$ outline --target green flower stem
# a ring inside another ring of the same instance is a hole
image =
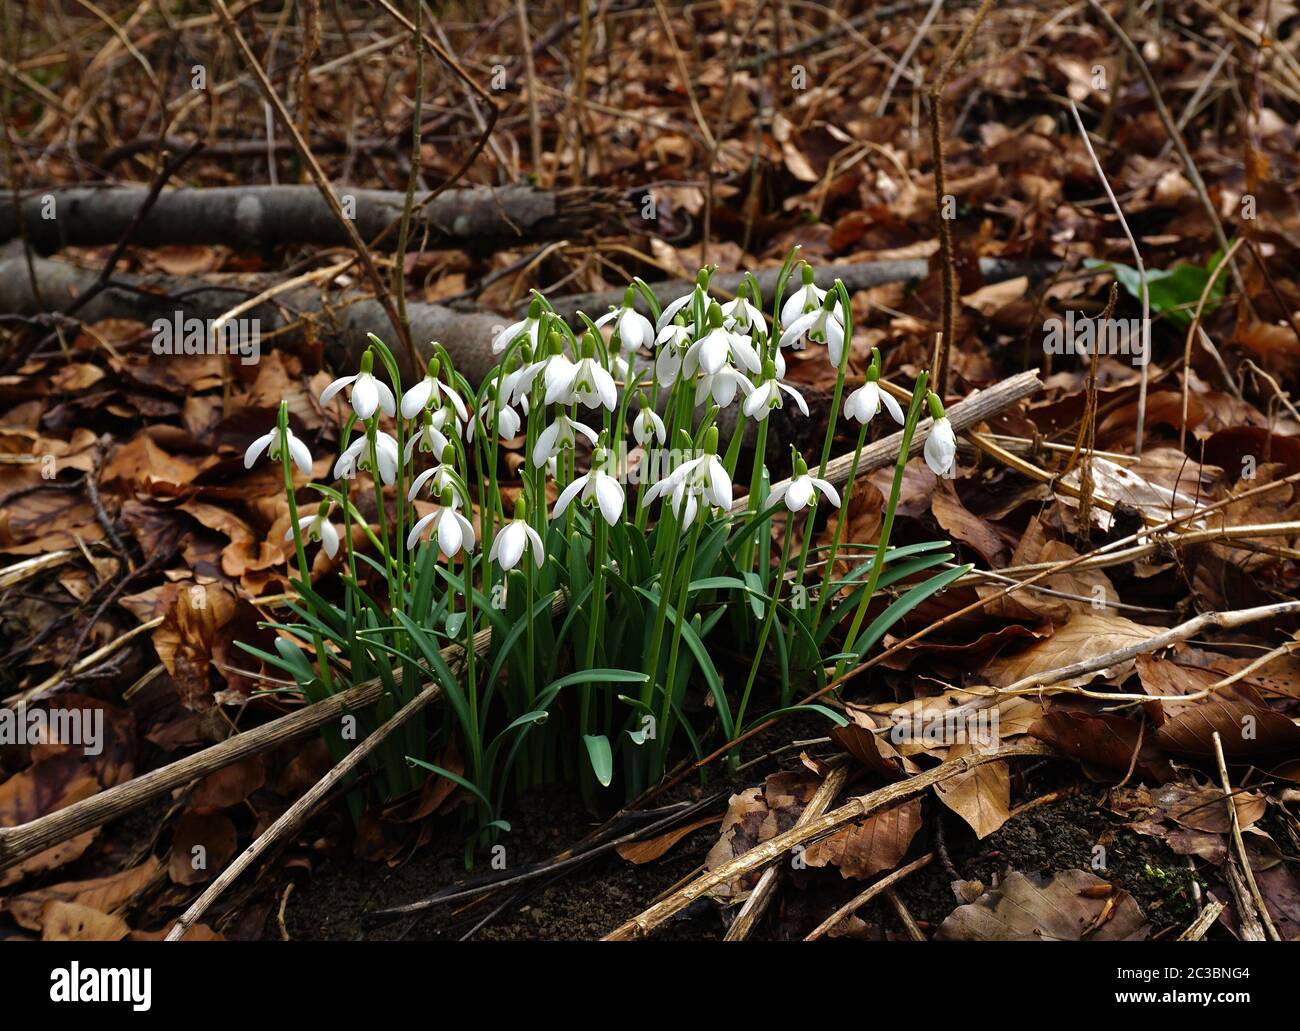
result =
[[[902,440],[890,494],[866,589],[861,598],[848,631],[842,651],[847,653],[851,651],[877,585],[888,547],[912,439],[924,404],[928,377],[928,373],[922,372],[917,380],[903,431]],[[835,675],[837,679],[846,671],[847,659],[842,659],[837,663]]]
[[[310,587],[312,583],[301,532],[292,468],[293,464],[287,441],[288,429],[288,406],[282,401],[277,418],[281,447],[281,462],[283,470],[292,532],[297,562],[304,587]],[[321,634],[313,630],[313,640],[321,682],[327,695],[333,692],[328,660]]]
[[[764,619],[747,680],[736,715],[734,723],[734,737],[739,737],[743,728],[743,721],[768,637],[774,620],[781,587],[784,582],[784,573],[789,559],[791,542],[794,536],[793,523],[793,514],[787,524],[777,576],[767,603]],[[734,750],[728,754],[730,761],[738,760],[739,753]],[[812,520],[815,508],[810,505],[808,521]]]
[[[681,629],[687,619],[686,609],[689,602],[689,588],[692,578],[698,541],[705,521],[701,512],[690,532],[689,542],[681,571],[681,583],[676,606],[678,621],[678,629],[672,636],[672,643],[668,660],[664,688],[664,695],[658,727],[657,739],[662,742],[655,754],[660,763],[666,757],[670,743],[673,726],[672,711],[672,696],[676,682],[675,676],[683,633]],[[653,775],[658,776],[661,771],[657,768]]]
[[[849,506],[856,480],[860,458],[868,429],[868,423],[864,422],[860,428],[856,443],[849,476],[845,484],[840,508],[836,520],[831,543],[826,557],[823,575],[810,629],[814,639],[829,595],[829,585],[832,578],[834,565],[848,515]]]

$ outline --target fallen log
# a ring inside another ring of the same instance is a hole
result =
[[[162,193],[132,233],[132,243],[141,246],[222,244],[237,248],[264,248],[287,243],[326,247],[348,246],[350,241],[316,188],[311,185],[255,186],[169,190]],[[547,192],[516,184],[499,188],[479,187],[447,190],[414,213],[410,239],[418,244],[428,232],[427,248],[454,246],[484,252],[525,242],[586,236],[602,226],[617,225],[627,210],[620,191],[596,188],[569,188]],[[116,243],[142,206],[148,191],[142,188],[82,186],[27,193],[16,206],[12,196],[0,196],[0,244],[20,235],[16,212],[20,212],[27,237],[38,251],[48,254],[70,245],[95,246]],[[374,240],[403,214],[405,193],[335,186],[335,192],[364,240]],[[380,249],[394,250],[399,234],[389,233],[376,245]]]
[[[317,286],[288,290],[240,314],[242,319],[257,320],[262,337],[277,331],[276,342],[291,343],[301,339],[301,326],[285,329],[310,318],[334,368],[353,368],[370,332],[387,333],[388,321],[381,304],[358,286],[342,287],[325,296]],[[172,320],[178,310],[188,319],[215,320],[230,311],[235,305],[260,293],[262,284],[226,283],[184,277],[115,275],[106,288],[76,312],[87,323],[109,318],[130,319],[150,325],[157,319]],[[0,312],[30,316],[69,311],[78,295],[92,287],[98,272],[62,261],[33,257],[32,266],[40,296],[33,296],[26,260],[11,243],[8,258],[0,252]],[[430,341],[441,341],[470,382],[478,384],[494,364],[489,341],[507,324],[503,317],[485,313],[459,312],[440,305],[412,302],[406,306],[413,340],[426,355]],[[403,352],[396,351],[405,375],[410,375]]]

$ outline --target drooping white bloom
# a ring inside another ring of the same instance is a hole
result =
[[[955,460],[957,448],[955,434],[947,417],[943,416],[936,419],[924,444],[924,455],[927,465],[938,477],[950,477],[955,471]]]
[[[370,419],[378,409],[393,418],[397,412],[396,401],[389,387],[374,376],[372,370],[373,360],[371,351],[367,351],[363,357],[361,371],[355,375],[342,377],[331,382],[320,395],[320,403],[323,407],[340,391],[350,386],[349,401],[358,418],[364,421]]]
[[[594,444],[598,438],[596,432],[588,426],[570,418],[564,412],[557,412],[554,421],[539,434],[531,456],[534,467],[540,467],[550,458],[558,454],[562,449],[574,447],[576,439],[575,431],[581,433]]]
[[[749,299],[747,295],[738,297],[721,305],[721,309],[724,315],[734,320],[736,330],[751,336],[754,330],[765,333],[767,328],[764,315]]]
[[[826,291],[816,286],[812,281],[811,269],[805,268],[804,279],[799,288],[792,292],[781,307],[781,324],[788,327],[801,316],[821,306],[826,295]]]
[[[844,330],[837,306],[824,304],[813,311],[800,316],[790,323],[780,338],[779,346],[783,348],[792,345],[806,337],[823,342],[827,345],[829,358],[833,366],[838,368],[843,354]]]
[[[583,502],[589,503],[595,501],[603,518],[611,526],[615,525],[623,514],[625,499],[623,488],[615,476],[606,471],[606,457],[601,448],[593,457],[593,467],[589,472],[575,478],[558,497],[551,518],[558,518],[573,500],[580,495]]]
[[[708,453],[679,465],[666,476],[649,488],[642,503],[648,504],[658,497],[671,495],[680,485],[686,493],[697,493],[715,507],[730,509],[732,500],[732,486],[724,465],[715,453]]]
[[[668,504],[678,520],[683,531],[690,528],[697,514],[699,507],[699,491],[688,491],[685,482],[681,482],[670,492]]]
[[[468,410],[459,393],[439,379],[436,368],[432,361],[425,377],[402,395],[400,410],[403,418],[410,420],[416,418],[429,404],[436,404],[440,398],[450,402],[461,422],[468,422]]]
[[[457,509],[456,503],[442,504],[432,512],[418,520],[408,535],[406,543],[408,550],[413,549],[427,528],[433,523],[439,550],[446,558],[451,558],[462,550],[470,554],[475,548],[475,536],[473,526]]]
[[[312,458],[309,450],[304,443],[295,436],[291,429],[286,428],[283,439],[278,425],[269,432],[255,439],[247,448],[244,458],[245,467],[249,469],[264,451],[269,451],[269,458],[273,461],[279,461],[286,444],[288,452],[294,463],[303,473],[310,476],[312,471]]]
[[[633,423],[632,430],[633,436],[637,443],[644,447],[653,440],[657,439],[659,444],[663,445],[667,438],[665,423],[644,398]]]
[[[551,404],[558,402],[564,404],[580,403],[589,408],[596,408],[603,405],[612,412],[617,405],[617,392],[613,377],[595,358],[589,356],[581,360],[562,373],[558,373],[548,382],[544,403]]]
[[[692,303],[697,293],[701,294],[706,312],[713,302],[707,292],[697,285],[696,289],[676,299],[663,308],[659,317],[656,321],[655,327],[657,331],[662,332],[669,324],[673,322],[677,314]]]
[[[377,430],[373,452],[369,446],[369,439],[365,434],[359,437],[341,454],[334,467],[333,474],[336,479],[353,479],[359,469],[374,472],[376,463],[382,484],[391,485],[395,482],[399,459],[396,441],[386,433]]]
[[[673,323],[664,327],[655,339],[659,349],[655,364],[656,379],[661,387],[671,387],[679,375],[685,355],[690,348],[690,331],[684,326]]]
[[[508,403],[520,402],[525,405],[526,412],[527,396],[539,374],[542,376],[544,386],[549,390],[554,383],[568,381],[573,375],[574,364],[564,353],[554,353],[507,375],[503,387],[503,393]]]
[[[490,432],[495,419],[500,440],[504,441],[512,439],[518,434],[521,427],[521,420],[519,415],[511,406],[502,404],[498,412],[494,412],[495,398],[489,395],[480,407],[476,416],[468,425],[466,437],[469,442],[473,443],[476,426],[481,425],[486,432]]]
[[[719,408],[726,408],[735,400],[737,389],[748,397],[754,387],[748,378],[729,366],[725,366],[714,375],[703,375],[696,381],[695,404],[700,405],[710,395]]]
[[[527,336],[534,353],[537,349],[542,319],[542,309],[540,301],[534,298],[529,307],[527,316],[503,329],[493,340],[491,347],[494,354],[501,354],[510,344],[521,336]]]
[[[432,480],[430,492],[434,497],[443,497],[450,491],[455,504],[463,504],[465,500],[453,474],[455,470],[450,463],[443,461],[418,475],[412,483],[407,495],[407,500],[413,502],[424,487]]]
[[[320,510],[311,515],[300,517],[298,521],[299,531],[309,539],[320,542],[327,555],[331,558],[335,557],[339,549],[340,539],[338,531],[327,519],[329,505],[323,505]],[[284,541],[291,541],[294,536],[292,525],[284,534]]]
[[[832,505],[838,508],[841,503],[840,495],[833,485],[827,481],[809,474],[806,466],[801,461],[797,464],[796,475],[790,480],[775,487],[769,496],[768,502],[773,504],[783,499],[790,512],[799,512],[810,504],[816,504],[816,495],[819,491]]]
[[[441,456],[449,442],[444,430],[459,435],[460,428],[459,423],[453,417],[451,407],[446,405],[431,413],[427,413],[420,427],[407,441],[403,457],[405,463],[409,463],[416,447],[423,452]]]
[[[865,425],[879,412],[882,404],[892,418],[900,425],[904,424],[905,416],[898,403],[891,394],[881,389],[876,381],[870,380],[850,394],[845,403],[844,410],[845,417]]]
[[[775,371],[773,367],[771,377],[765,379],[757,386],[752,389],[742,407],[742,411],[745,416],[760,421],[765,420],[773,408],[783,407],[782,391],[790,396],[804,416],[810,415],[807,405],[801,394],[795,389],[779,381],[775,376]]]
[[[731,358],[742,368],[754,373],[760,372],[761,362],[748,337],[738,332],[727,324],[718,324],[709,330],[687,350],[684,362],[687,373],[693,375],[697,368],[709,375],[716,374]]]
[[[643,346],[649,346],[653,343],[656,331],[654,325],[635,308],[635,300],[633,288],[629,287],[622,307],[612,309],[606,314],[595,320],[595,325],[601,327],[612,321],[624,349],[632,352]]]
[[[526,550],[530,553],[539,569],[543,565],[545,558],[542,539],[521,515],[517,507],[514,519],[496,533],[489,554],[489,560],[497,561],[503,571],[507,571],[515,567]]]

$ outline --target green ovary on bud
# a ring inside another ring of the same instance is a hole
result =
[[[450,466],[454,465],[456,454],[454,445],[449,442],[444,448],[440,457],[442,463]]]
[[[521,494],[515,501],[513,517],[516,521],[527,521],[527,501]]]
[[[535,294],[529,304],[527,314],[528,318],[535,320],[539,320],[543,312],[542,299]]]
[[[631,309],[635,307],[636,299],[636,291],[634,286],[629,284],[625,290],[624,294],[622,308]]]
[[[764,358],[762,365],[762,369],[761,376],[763,380],[772,380],[776,378],[776,368],[774,360],[770,358]]]
[[[808,467],[804,458],[796,452],[793,457],[793,476],[796,478],[808,475]]]
[[[374,357],[373,350],[368,347],[362,355],[360,365],[360,374],[373,374]]]
[[[581,358],[593,358],[596,353],[596,340],[592,331],[589,328],[583,335],[581,339]]]
[[[559,355],[563,352],[564,346],[563,336],[557,330],[553,330],[548,334],[547,341],[548,353],[551,355]]]
[[[427,364],[426,373],[426,378],[431,379],[437,379],[440,371],[440,361],[436,354],[431,356]],[[430,346],[435,347],[437,342],[431,342]]]
[[[939,397],[933,392],[927,392],[927,400],[932,418],[936,420],[945,418],[945,409]]]
[[[332,502],[328,499],[323,499],[318,507],[316,519],[324,521],[328,514]]]
[[[719,304],[714,300],[710,306],[708,313],[708,324],[711,329],[717,329],[722,327],[724,319],[724,315]]]
[[[806,262],[801,262],[801,281],[805,287],[813,285],[814,281],[814,269]]]
[[[705,432],[702,441],[702,447],[705,452],[709,454],[716,454],[718,446],[719,436],[718,430],[716,426],[709,426]]]

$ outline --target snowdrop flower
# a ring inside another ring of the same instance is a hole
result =
[[[663,308],[655,326],[656,330],[661,332],[667,326],[674,321],[678,313],[692,303],[697,295],[701,296],[706,312],[713,301],[707,292],[708,281],[711,275],[712,267],[705,269],[700,269],[697,274],[695,289],[671,302]]]
[[[716,453],[718,435],[716,425],[707,430],[703,455],[678,466],[646,492],[643,504],[648,504],[658,497],[672,495],[680,485],[685,492],[698,494],[715,507],[730,509],[732,501],[732,485],[723,464]]]
[[[410,420],[415,418],[424,410],[440,398],[450,402],[461,422],[468,422],[468,412],[464,402],[459,393],[439,379],[440,360],[435,356],[429,360],[425,377],[402,396],[400,410],[403,418]]]
[[[924,444],[924,455],[927,465],[938,477],[950,477],[955,473],[956,441],[955,434],[938,397],[932,391],[927,398],[934,422]]]
[[[738,389],[748,397],[754,388],[749,379],[729,366],[725,366],[715,375],[702,375],[696,383],[695,405],[699,406],[710,396],[719,408],[726,408],[734,401]]]
[[[764,421],[772,409],[783,407],[782,391],[791,397],[805,417],[809,415],[809,410],[803,397],[797,390],[779,381],[776,375],[775,363],[768,359],[764,363],[763,378],[759,385],[753,388],[742,407],[743,414],[758,421]]]
[[[508,375],[502,388],[507,403],[518,401],[524,403],[526,412],[527,396],[538,376],[542,376],[543,384],[549,392],[553,384],[571,381],[575,364],[564,353],[564,340],[558,332],[552,332],[545,346],[545,353],[537,360]]]
[[[784,303],[781,310],[781,324],[788,327],[802,315],[813,311],[821,305],[826,295],[826,291],[816,286],[813,281],[814,275],[813,269],[807,263],[802,263],[802,285],[791,294]]]
[[[660,350],[656,358],[655,367],[656,379],[661,387],[672,387],[680,373],[685,355],[691,345],[690,332],[680,320],[664,326],[655,340]]]
[[[298,521],[299,532],[305,535],[310,540],[319,541],[328,557],[334,558],[338,552],[340,540],[338,531],[326,518],[332,505],[331,501],[324,501],[314,515],[300,517]],[[292,525],[284,535],[284,541],[291,541],[295,537]]]
[[[286,428],[282,436],[278,423],[271,431],[255,439],[247,448],[244,458],[245,467],[250,469],[265,450],[272,461],[280,461],[282,454],[286,447],[293,462],[304,474],[310,476],[312,472],[312,457],[306,445],[293,434],[292,430]]]
[[[365,435],[359,437],[341,454],[334,467],[333,474],[336,479],[353,479],[359,470],[368,470],[374,475],[376,463],[382,484],[391,485],[395,482],[399,459],[396,441],[383,431],[376,431],[374,450],[369,447],[369,437]]]
[[[673,489],[669,497],[669,506],[678,520],[683,531],[689,529],[695,518],[699,509],[698,492],[687,492],[686,485],[683,481]]]
[[[495,535],[489,554],[489,560],[496,561],[504,572],[515,567],[525,551],[529,552],[538,568],[542,566],[545,558],[542,539],[527,521],[524,498],[516,501],[513,519]]]
[[[652,441],[656,439],[661,446],[666,443],[666,428],[664,422],[651,405],[646,395],[642,393],[639,398],[639,409],[632,426],[632,434],[638,445],[643,447]]]
[[[625,290],[622,307],[612,309],[594,322],[599,327],[613,321],[615,330],[623,346],[630,352],[653,343],[656,330],[649,320],[636,310],[636,288],[630,285]]]
[[[594,342],[585,334],[583,346],[584,357],[566,370],[558,372],[548,381],[544,404],[569,404],[580,403],[589,408],[597,408],[603,405],[612,412],[617,404],[617,391],[613,376],[596,360]]]
[[[540,433],[533,449],[532,458],[534,467],[540,467],[549,459],[557,455],[561,450],[574,447],[576,440],[575,431],[580,432],[592,443],[596,443],[597,435],[595,431],[586,425],[569,418],[565,413],[559,412],[552,423]]]
[[[491,349],[494,354],[500,354],[513,342],[525,334],[535,352],[537,348],[539,335],[543,319],[543,307],[539,298],[534,297],[530,303],[525,318],[507,327],[493,339]]]
[[[734,320],[735,328],[743,333],[752,335],[755,330],[765,334],[767,327],[764,315],[750,300],[748,291],[743,284],[735,299],[721,305],[721,309],[724,315]]]
[[[716,374],[730,358],[747,371],[759,373],[761,365],[748,337],[736,331],[725,323],[721,307],[715,303],[710,309],[710,329],[690,347],[685,356],[685,367],[688,374],[693,375],[697,367],[709,375]]]
[[[442,431],[450,425],[450,432],[459,433],[459,425],[453,417],[453,410],[450,405],[445,405],[434,412],[426,410],[421,426],[407,441],[403,458],[408,465],[417,446],[421,452],[437,455],[442,455],[450,440]]]
[[[780,338],[779,346],[785,348],[807,337],[825,343],[828,348],[828,354],[832,365],[838,369],[843,354],[844,330],[835,294],[825,296],[820,307],[800,316],[790,323]]]
[[[350,386],[349,401],[358,418],[366,422],[380,409],[389,416],[395,416],[397,411],[395,399],[389,387],[373,375],[373,352],[367,349],[361,359],[361,370],[357,375],[341,377],[329,384],[321,394],[319,400],[322,406],[326,405],[334,396],[346,387]]]
[[[866,382],[850,394],[844,405],[844,414],[847,419],[858,422],[865,426],[880,410],[882,404],[894,420],[900,425],[905,424],[905,416],[900,406],[893,396],[879,386],[879,350],[872,348],[872,361],[866,375]]]
[[[427,528],[433,524],[439,550],[445,557],[450,558],[463,550],[468,554],[474,550],[475,538],[473,526],[458,510],[450,492],[444,492],[441,505],[431,513],[421,518],[411,529],[406,542],[408,550],[413,549]]]
[[[481,425],[489,434],[495,421],[500,441],[513,439],[520,432],[521,422],[519,414],[507,404],[502,404],[496,411],[496,397],[493,391],[489,390],[488,395],[480,407],[476,416],[468,425],[466,437],[469,442],[473,442],[476,425]]]
[[[426,470],[417,476],[412,483],[407,495],[407,500],[412,503],[429,480],[433,481],[430,493],[435,497],[442,497],[450,491],[456,504],[463,504],[464,500],[454,468],[455,451],[453,446],[448,445],[443,454],[440,462],[432,468]]]
[[[618,479],[606,470],[611,463],[611,453],[605,447],[599,447],[593,454],[591,471],[575,478],[558,497],[551,518],[558,518],[573,500],[580,495],[583,502],[588,503],[595,501],[603,518],[611,526],[615,525],[623,514],[625,501],[623,488]]]
[[[840,495],[832,484],[825,480],[810,475],[806,464],[801,456],[796,456],[794,464],[794,475],[789,481],[774,488],[769,496],[768,501],[772,504],[784,499],[786,506],[792,513],[799,512],[809,505],[816,505],[818,491],[837,509],[841,503]]]

